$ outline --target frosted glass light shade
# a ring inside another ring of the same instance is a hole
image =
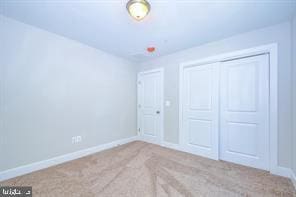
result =
[[[130,15],[137,20],[141,20],[149,13],[150,9],[150,4],[145,0],[130,0],[127,4],[127,9]]]

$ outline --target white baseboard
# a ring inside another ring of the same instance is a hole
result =
[[[158,142],[144,138],[140,136],[139,136],[138,140],[149,143],[158,145],[164,147],[171,149],[177,150],[179,151],[183,151],[180,145],[178,144],[173,143],[164,141],[160,142]]]
[[[163,143],[159,144],[164,147],[180,151],[183,151],[180,145],[178,144],[168,142],[164,141],[161,142]]]
[[[291,177],[291,179],[295,189],[296,191],[296,175],[292,170],[291,174],[292,172]]]
[[[49,159],[22,166],[4,171],[0,172],[0,181],[2,181],[19,176],[50,167],[56,165],[76,159],[92,154],[108,149],[137,140],[138,140],[138,136],[134,136],[132,137],[118,140],[108,143],[100,145],[86,149],[60,156]]]
[[[291,179],[292,182],[294,186],[294,187],[296,191],[296,175],[293,171],[292,169],[284,167],[278,166],[276,168],[271,170],[270,173],[273,174],[280,176],[286,177]]]
[[[153,144],[160,145],[160,143],[152,139],[146,138],[140,135],[138,136],[138,140],[149,143]]]
[[[285,177],[290,178],[291,176],[292,170],[289,168],[278,166],[277,167],[270,169],[270,173],[276,175]]]
[[[92,154],[108,149],[137,140],[145,141],[149,143],[153,143],[153,142],[147,141],[143,139],[139,136],[134,136],[132,137],[118,140],[108,143],[100,145],[86,149],[60,156],[26,165],[15,168],[0,172],[0,181],[2,181],[19,176],[26,174],[43,169],[63,163],[83,157]],[[294,185],[296,190],[296,176],[291,169],[279,166],[275,167],[277,168],[271,169],[270,173],[281,176],[290,178]],[[176,150],[185,152],[180,145],[168,142],[163,141],[160,143],[154,143],[160,145],[164,147]]]

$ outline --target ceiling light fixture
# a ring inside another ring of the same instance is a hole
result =
[[[150,4],[145,0],[129,0],[126,5],[126,7],[130,15],[137,20],[141,20],[149,13],[150,9]]]

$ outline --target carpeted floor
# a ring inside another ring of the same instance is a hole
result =
[[[215,161],[185,153],[142,142],[133,142],[109,150],[53,167],[16,178],[0,183],[0,185],[33,186],[33,196],[51,196],[55,197],[66,196],[76,197],[77,196],[87,197],[98,196],[112,196],[116,197],[125,196],[143,197],[148,196],[212,196],[222,197],[241,196],[263,196],[270,197],[274,196],[289,197],[295,197],[296,193],[290,180],[282,177],[271,175],[267,172],[221,161]]]

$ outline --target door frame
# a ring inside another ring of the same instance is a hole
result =
[[[140,82],[139,80],[141,75],[143,75],[155,73],[160,73],[160,82],[161,80],[160,86],[160,90],[161,92],[160,97],[161,103],[160,112],[160,132],[159,139],[156,141],[149,141],[149,143],[160,144],[162,144],[164,140],[164,70],[163,67],[155,69],[142,71],[137,73],[137,134],[140,140],[146,141],[142,136],[142,131],[140,131],[140,111],[139,104],[140,106],[139,99],[140,95],[139,92],[139,88]]]
[[[269,171],[274,174],[281,174],[278,163],[278,43],[273,43],[271,44],[265,45],[257,47],[234,51],[234,52],[225,53],[218,55],[196,60],[181,63],[179,67],[179,143],[182,149],[184,140],[183,123],[183,81],[184,69],[187,67],[202,65],[212,63],[219,62],[252,56],[263,54],[269,54],[269,96],[269,119],[268,123],[269,137]]]

